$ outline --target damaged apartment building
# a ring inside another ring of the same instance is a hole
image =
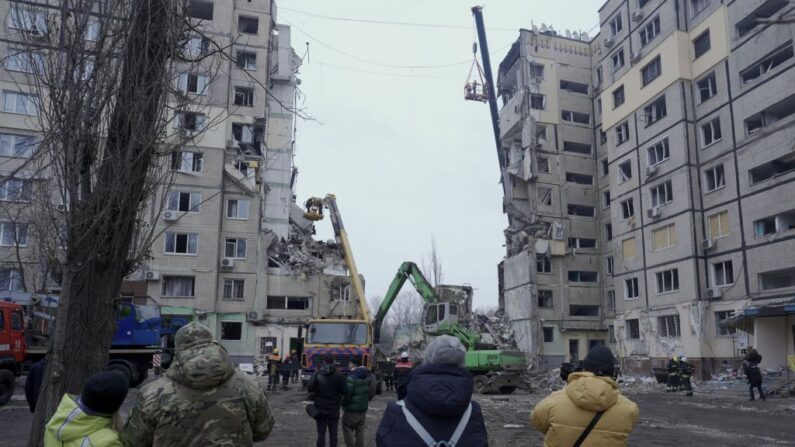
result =
[[[703,376],[715,371],[725,359],[734,362],[751,343],[766,355],[762,367],[778,369],[795,351],[795,256],[795,206],[790,198],[795,194],[795,129],[795,60],[793,46],[795,4],[782,0],[608,0],[599,10],[600,30],[596,37],[541,26],[523,29],[499,67],[498,94],[502,100],[500,119],[504,208],[510,223],[505,232],[507,251],[500,268],[500,305],[511,318],[518,343],[542,367],[582,359],[591,346],[605,342],[617,352],[625,369],[647,372],[651,366],[662,366],[669,355],[686,355]]]

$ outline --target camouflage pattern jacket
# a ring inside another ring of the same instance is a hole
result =
[[[251,446],[254,442],[266,439],[275,421],[263,392],[257,383],[235,370],[225,349],[212,340],[212,336],[204,326],[195,326],[191,323],[183,328],[187,334],[177,334],[177,352],[174,360],[166,375],[142,388],[127,424],[121,435],[122,442],[126,447],[229,446]]]

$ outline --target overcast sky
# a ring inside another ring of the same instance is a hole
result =
[[[430,251],[431,239],[436,238],[443,265],[445,283],[470,284],[475,288],[475,307],[497,307],[497,265],[504,256],[503,230],[508,222],[503,214],[498,165],[487,104],[463,101],[463,88],[472,58],[472,44],[476,37],[470,8],[476,0],[277,0],[277,22],[292,25],[292,45],[300,56],[310,47],[299,74],[306,112],[318,122],[298,121],[296,163],[299,171],[297,193],[300,205],[311,195],[336,194],[359,270],[365,276],[367,296],[383,295],[401,262],[411,260],[421,265],[422,257]],[[602,0],[494,0],[485,3],[484,17],[494,73],[520,29],[545,23],[560,31],[571,29],[595,33]],[[449,27],[431,27],[335,20],[331,18],[441,25]],[[327,219],[317,225],[320,237],[327,239],[333,236]]]

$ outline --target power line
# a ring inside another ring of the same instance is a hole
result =
[[[401,73],[393,73],[365,70],[347,66],[332,64],[315,59],[314,62],[324,66],[344,70],[361,73],[385,76],[406,78],[429,79],[450,79],[463,78],[460,76],[442,76],[420,75],[416,75]]]

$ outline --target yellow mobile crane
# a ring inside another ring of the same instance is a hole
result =
[[[302,380],[305,384],[317,368],[324,356],[330,353],[334,357],[336,366],[343,372],[347,372],[350,359],[355,356],[362,356],[363,364],[371,374],[371,395],[380,390],[380,376],[377,371],[376,352],[373,342],[373,322],[367,305],[363,283],[359,274],[336,200],[335,195],[329,194],[325,198],[313,197],[307,200],[304,218],[314,221],[322,220],[324,216],[324,209],[327,209],[333,228],[336,241],[341,250],[345,264],[350,273],[353,296],[349,298],[357,303],[357,315],[353,318],[330,318],[312,319],[307,323],[302,358]]]

